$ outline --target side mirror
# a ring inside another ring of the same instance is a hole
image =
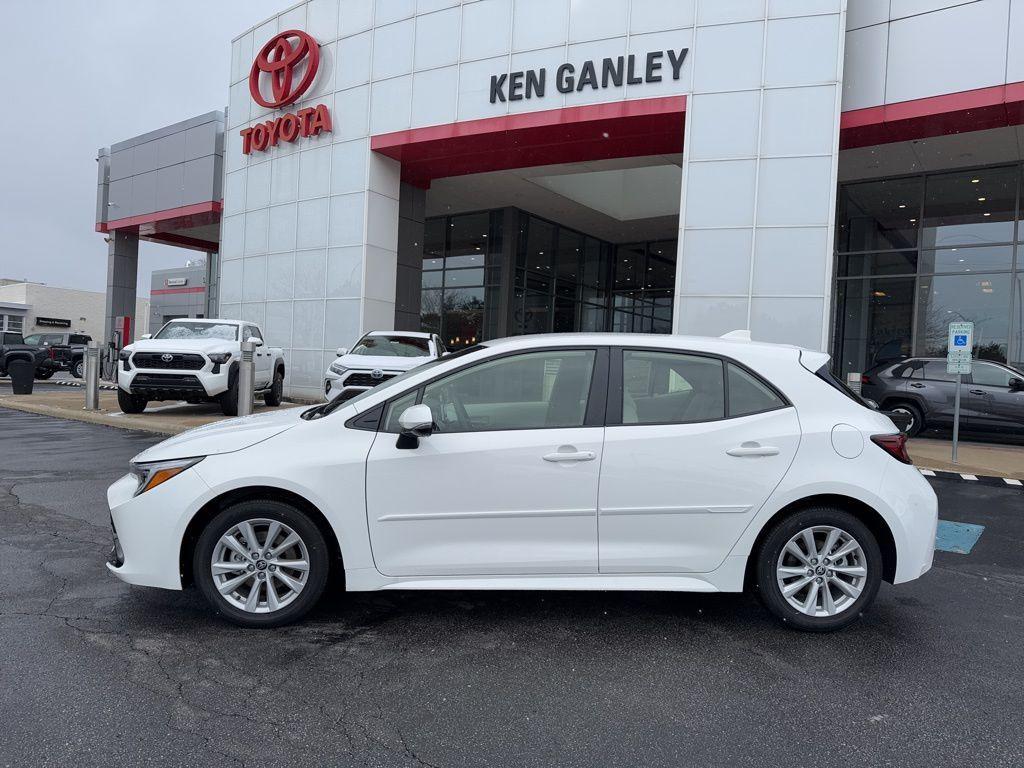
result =
[[[1009,380],[1008,384],[1008,388],[1010,392],[1017,392],[1024,391],[1024,381],[1020,378],[1014,377]]]
[[[433,433],[433,415],[428,405],[420,404],[408,408],[399,416],[399,425],[404,433],[417,437],[426,437]]]
[[[336,351],[336,356],[341,357],[347,355],[349,350],[344,347],[339,347]]]
[[[147,340],[152,338],[152,335],[148,333],[140,335],[140,340]]]
[[[254,336],[252,336],[247,339],[247,342],[254,344],[257,347],[263,347],[263,340]]]

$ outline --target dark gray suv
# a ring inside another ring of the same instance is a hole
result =
[[[905,432],[911,437],[926,428],[950,429],[953,424],[955,393],[955,375],[946,373],[946,358],[912,358],[894,362],[885,363],[865,373],[862,378],[862,396],[877,402],[882,410],[895,412],[910,420]],[[999,363],[987,361],[974,361],[971,375],[964,375],[961,396],[961,430],[979,434],[1013,434],[1024,437],[1024,372]]]

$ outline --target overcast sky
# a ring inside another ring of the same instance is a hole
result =
[[[227,105],[231,38],[291,4],[288,0],[0,0],[6,30],[3,59],[15,66],[4,75],[0,127],[0,276],[99,291],[105,291],[107,245],[94,228],[98,148]],[[143,242],[140,246],[139,295],[148,295],[151,270],[181,265],[201,253]]]

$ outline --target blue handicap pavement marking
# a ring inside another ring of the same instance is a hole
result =
[[[939,551],[963,554],[969,554],[984,530],[984,526],[980,525],[939,520],[936,535],[935,549]]]

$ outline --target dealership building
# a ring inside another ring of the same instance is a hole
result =
[[[337,346],[349,346],[363,331],[394,328],[436,331],[452,349],[505,335],[571,331],[718,334],[748,327],[754,338],[829,350],[844,376],[898,355],[943,355],[949,321],[973,320],[977,355],[1019,364],[1024,357],[1019,214],[1024,126],[1024,3],[997,0],[308,0],[239,35],[232,43],[226,108],[100,149],[96,228],[109,236],[107,323],[133,307],[138,239],[151,239],[207,253],[207,313],[260,322],[270,343],[286,349],[290,394],[315,397]]]

